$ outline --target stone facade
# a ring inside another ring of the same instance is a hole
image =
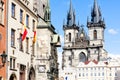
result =
[[[66,24],[63,25],[64,35],[64,43],[62,57],[62,69],[59,70],[60,72],[59,78],[63,78],[66,80],[102,80],[113,80],[114,77],[117,80],[119,80],[119,73],[116,73],[117,70],[119,71],[120,69],[118,60],[117,62],[113,62],[111,61],[109,64],[107,58],[108,53],[107,52],[104,48],[104,34],[105,26],[104,19],[102,19],[101,12],[98,6],[97,1],[98,0],[94,0],[94,3],[93,8],[91,14],[91,20],[87,19],[88,36],[84,29],[83,25],[76,24],[75,21],[75,13],[73,10],[72,2],[70,2],[70,6],[69,11],[67,16],[67,20]],[[100,74],[99,71],[100,70],[89,70],[92,68],[96,69],[99,68],[104,68],[103,76],[101,72]],[[118,69],[111,73],[111,70],[108,69],[113,67]],[[108,77],[109,74],[113,74],[112,75],[116,74],[116,75],[112,77]],[[86,70],[87,71],[80,71],[80,69]],[[115,63],[115,65],[110,65],[113,64]],[[100,75],[98,75],[99,73]],[[102,76],[100,76],[101,74]]]
[[[59,35],[55,32],[55,29],[51,22],[51,13],[49,4],[49,0],[39,0],[40,2],[39,6],[38,4],[38,8],[39,10],[40,8],[40,12],[38,9],[38,16],[39,15],[38,19],[37,34],[37,51],[36,66],[36,76],[37,76],[36,80],[50,80],[48,79],[53,80],[58,79],[58,58],[57,47],[61,46],[60,45],[60,39]]]

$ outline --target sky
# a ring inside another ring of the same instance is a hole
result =
[[[105,41],[104,47],[106,51],[107,51],[109,55],[116,57],[116,56],[120,56],[120,0],[97,0],[98,4],[99,7],[100,5],[101,14],[102,12],[102,17],[103,17],[105,21],[106,27],[104,35]],[[70,0],[54,0],[50,0],[51,16],[51,21],[55,28],[56,28],[56,32],[61,36],[61,40],[62,46],[61,48],[58,49],[59,61],[61,61],[62,48],[64,46],[63,43],[64,39],[63,24],[64,18],[66,22],[67,17],[67,13],[69,9]],[[76,19],[76,25],[79,22],[80,25],[84,25],[84,27],[87,33],[88,33],[88,30],[86,25],[87,21],[87,17],[91,18],[91,9],[93,6],[94,0],[71,0],[72,1],[73,9],[75,9]]]

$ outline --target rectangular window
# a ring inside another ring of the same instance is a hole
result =
[[[23,51],[23,47],[22,40],[22,34],[20,34],[20,38],[19,42],[20,40],[19,45],[19,50],[22,51]]]
[[[29,38],[26,38],[26,53],[28,53],[29,49]]]
[[[10,69],[15,69],[16,59],[12,57],[10,59]]]
[[[10,58],[10,69],[12,69],[12,58]]]
[[[29,27],[29,15],[26,14],[26,26]]]
[[[13,69],[15,69],[15,59],[13,59]]]
[[[17,6],[13,3],[12,2],[11,9],[11,16],[15,18],[15,6]]]
[[[35,20],[33,20],[33,32],[35,29]]]
[[[14,47],[15,45],[15,30],[13,29],[11,29],[11,46]]]
[[[23,23],[23,10],[20,9],[20,23]]]

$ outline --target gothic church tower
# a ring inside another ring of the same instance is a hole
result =
[[[100,11],[100,9],[97,4],[97,2],[98,1],[94,0],[93,8],[91,12],[91,21],[87,20],[87,24],[88,30],[89,35],[87,35],[85,30],[84,29],[83,24],[82,26],[76,25],[75,20],[75,12],[73,10],[72,3],[70,0],[70,6],[69,11],[67,15],[67,23],[64,23],[63,27],[64,33],[64,44],[62,58],[63,58],[62,67],[64,68],[76,66],[81,62],[86,63],[88,61],[102,61],[106,59],[107,55],[107,53],[105,49],[104,48],[104,36],[105,24],[103,18],[102,20],[102,15]]]

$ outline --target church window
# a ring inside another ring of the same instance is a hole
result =
[[[97,39],[97,32],[98,31],[94,30],[94,39]]]
[[[43,3],[43,13],[45,9],[45,5]]]
[[[85,62],[86,61],[86,57],[84,53],[83,52],[79,54],[79,58],[80,62]]]
[[[71,41],[71,33],[69,33],[69,41]]]

